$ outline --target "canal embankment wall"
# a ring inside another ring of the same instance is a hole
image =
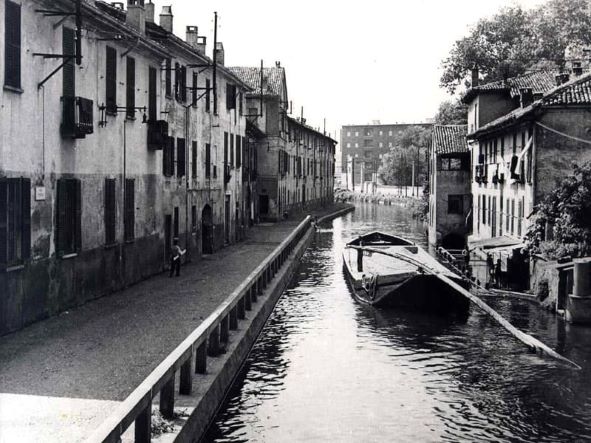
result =
[[[307,217],[245,280],[184,342],[179,345],[119,407],[92,436],[91,441],[117,441],[121,436],[123,441],[147,441],[146,437],[155,429],[153,415],[163,416],[165,425],[157,428],[167,431],[153,436],[151,441],[166,442],[172,441],[185,442],[198,441],[217,412],[249,352],[283,292],[289,283],[314,235],[314,228],[311,217]],[[353,206],[349,205],[327,214],[318,214],[317,223],[323,223],[354,210]]]

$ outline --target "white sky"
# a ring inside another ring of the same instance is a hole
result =
[[[258,66],[262,58],[267,67],[279,60],[286,69],[289,97],[293,102],[294,114],[299,115],[301,105],[308,124],[322,128],[323,118],[327,118],[327,130],[334,134],[344,124],[363,124],[376,120],[386,123],[401,122],[420,122],[434,115],[440,102],[449,97],[439,86],[441,60],[446,57],[454,41],[467,34],[469,26],[481,17],[491,15],[502,6],[519,3],[526,7],[539,4],[540,0],[419,0],[409,1],[391,0],[337,1],[315,0],[152,0],[156,5],[156,21],[163,5],[172,5],[175,33],[184,38],[186,25],[197,25],[200,33],[208,37],[208,54],[213,43],[213,12],[218,11],[218,39],[224,43],[226,66]]]

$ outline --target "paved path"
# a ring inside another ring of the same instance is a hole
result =
[[[17,441],[41,441],[34,437],[46,435],[42,440],[60,440],[58,434],[51,438],[54,427],[67,427],[68,442],[79,440],[87,429],[95,426],[109,414],[115,404],[127,397],[153,369],[237,287],[299,223],[300,219],[274,224],[257,225],[250,230],[245,241],[226,248],[197,262],[181,267],[181,277],[170,278],[164,273],[117,293],[91,302],[83,306],[32,325],[20,331],[0,338],[0,442]],[[23,431],[29,438],[23,440]]]

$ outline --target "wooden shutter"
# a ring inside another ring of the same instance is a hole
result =
[[[239,135],[236,135],[236,167],[240,169],[242,162],[242,150],[241,139]]]
[[[67,205],[67,186],[66,179],[59,179],[57,183],[57,195],[56,202],[57,206],[56,221],[56,231],[55,236],[56,250],[59,255],[63,255],[65,250],[67,226],[66,227],[67,213],[66,209]]]
[[[226,86],[226,107],[228,110],[235,109],[236,107],[236,86],[232,84],[227,83]]]
[[[224,166],[228,164],[228,133],[226,132],[224,132]]]
[[[229,134],[230,144],[230,163],[233,168],[235,162],[234,151],[234,136],[233,134]]]
[[[179,63],[175,63],[175,74],[174,93],[175,99],[178,100],[180,99],[180,67]]]
[[[106,49],[106,102],[107,110],[111,112],[117,112],[117,78],[116,74],[117,68],[117,53],[114,48],[107,46]]]
[[[181,89],[180,93],[181,101],[186,102],[187,98],[187,77],[186,66],[182,66],[181,69]]]
[[[192,78],[192,106],[197,106],[197,86],[198,88],[197,81],[197,73],[193,71]]]
[[[109,245],[115,243],[116,239],[116,180],[107,178],[105,180],[104,195],[105,239],[105,244]]]
[[[193,140],[192,145],[192,163],[191,165],[192,177],[195,178],[197,177],[197,142]]]
[[[185,162],[186,157],[185,146],[185,139],[181,138],[177,138],[177,177],[181,177],[185,176]]]
[[[166,59],[165,66],[165,92],[166,96],[170,97],[172,93],[172,74],[171,59]]]
[[[126,84],[126,96],[127,118],[134,118],[135,112],[135,59],[131,57],[127,57],[126,75],[127,79]]]
[[[75,97],[75,69],[74,58],[66,60],[62,70],[63,76],[63,97]],[[62,34],[62,49],[64,55],[75,55],[75,31],[72,29],[64,27]]]
[[[205,174],[206,178],[210,178],[211,174],[211,147],[209,143],[206,144],[205,157]]]
[[[11,86],[17,88],[21,88],[21,6],[11,1],[5,0],[5,74],[4,85]]]
[[[150,121],[154,121],[158,120],[157,109],[157,73],[155,68],[149,66],[149,80],[148,103],[148,117]]]
[[[29,259],[31,254],[31,182],[29,178],[20,178],[21,198],[21,258],[25,260]]]
[[[206,97],[205,106],[205,111],[208,112],[210,111],[210,90],[211,86],[210,79],[206,79],[206,84],[205,99]]]
[[[74,247],[76,251],[80,251],[82,247],[82,201],[81,182],[78,178],[72,181],[72,186],[74,194],[75,210],[74,225]]]
[[[8,213],[7,200],[8,196],[7,187],[7,183],[6,179],[0,179],[0,266],[6,266],[7,260],[8,238],[8,225],[7,227]]]
[[[126,241],[132,241],[135,237],[135,179],[125,179],[125,198],[124,213],[125,217],[124,226],[124,236]]]

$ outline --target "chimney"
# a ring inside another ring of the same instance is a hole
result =
[[[160,21],[159,23],[162,28],[166,31],[170,33],[174,32],[173,31],[173,21],[172,6],[163,6],[162,11],[159,17]]]
[[[202,55],[205,55],[206,43],[206,37],[198,35],[198,26],[186,26],[186,42],[198,52]]]
[[[575,61],[572,65],[572,74],[578,77],[582,75],[583,73],[582,63],[579,61]]]
[[[111,5],[115,8],[120,10],[124,10],[124,3],[122,2],[112,2]]]
[[[561,74],[557,74],[555,78],[556,80],[556,85],[559,86],[569,81],[569,77],[570,78],[568,73],[559,73]]]
[[[471,71],[471,79],[472,79],[471,83],[471,87],[477,87],[479,84],[479,71],[477,67],[473,67]]]
[[[522,108],[524,108],[532,104],[533,100],[533,92],[532,88],[520,88],[520,103]]]
[[[217,64],[224,66],[224,59],[225,57],[223,43],[221,42],[217,42],[216,45],[215,49],[216,53],[216,60]]]
[[[155,5],[151,2],[153,1],[149,0],[145,5],[145,18],[146,22],[153,23],[154,23],[155,15]]]
[[[145,34],[145,28],[146,14],[144,6],[144,0],[128,0],[127,5],[126,23],[137,30],[142,34]]]

